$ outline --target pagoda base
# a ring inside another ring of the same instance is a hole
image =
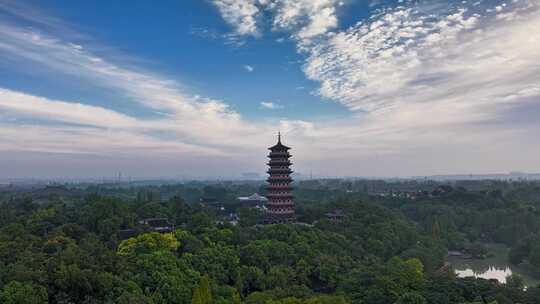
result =
[[[294,214],[271,214],[267,213],[264,218],[263,223],[266,224],[288,224],[293,223],[297,220]]]

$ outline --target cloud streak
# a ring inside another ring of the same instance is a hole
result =
[[[283,107],[282,105],[278,104],[275,103],[270,101],[265,101],[267,102],[260,102],[261,108],[266,109],[273,110],[278,109],[282,109]]]
[[[110,90],[137,103],[151,111],[163,113],[168,117],[166,121],[153,122],[153,126],[159,126],[163,129],[170,127],[168,132],[173,132],[178,138],[202,145],[220,145],[223,137],[232,134],[248,135],[258,131],[257,127],[243,121],[240,114],[230,109],[229,105],[221,101],[188,94],[176,81],[127,65],[120,65],[93,54],[91,50],[78,44],[64,41],[47,34],[0,23],[0,54],[4,54],[5,58],[18,58],[26,65],[41,66],[56,73],[82,78],[90,84]],[[9,100],[3,102],[4,106],[10,105],[12,110],[16,110],[20,113],[27,111],[25,115],[44,116],[48,119],[56,119],[47,113],[48,109],[54,109],[68,115],[60,115],[57,119],[78,118],[85,123],[93,117],[98,120],[105,118],[125,124],[130,120],[127,116],[107,110],[80,104],[72,105],[68,102],[50,101],[45,105],[45,101],[27,96],[26,103],[17,104],[14,100],[22,96],[12,93]],[[88,110],[92,110],[85,114],[77,114]]]

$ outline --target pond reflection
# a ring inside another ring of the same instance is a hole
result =
[[[531,271],[530,267],[512,265],[507,262],[507,258],[509,250],[506,246],[494,244],[487,245],[490,252],[490,257],[485,259],[467,259],[460,257],[448,257],[447,260],[453,267],[457,276],[462,277],[473,277],[487,279],[495,279],[502,283],[506,283],[506,277],[514,273],[520,275],[524,279],[526,286],[535,286],[540,284],[540,281],[536,274]]]
[[[506,283],[506,277],[512,275],[512,271],[510,267],[498,268],[494,266],[491,266],[486,269],[479,271],[470,268],[462,269],[455,269],[456,274],[460,277],[473,277],[487,279],[496,279],[502,283]]]

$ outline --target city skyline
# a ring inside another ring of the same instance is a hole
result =
[[[540,172],[538,133],[540,129],[540,36],[533,30],[540,27],[540,4],[537,0],[431,1],[244,0],[164,1],[158,6],[147,4],[18,1],[0,0],[0,179],[15,178],[95,177],[112,176],[121,171],[124,176],[180,176],[231,177],[247,172],[264,172],[266,147],[274,143],[278,130],[295,150],[295,171],[321,176],[423,176],[472,173],[483,174],[517,171]]]

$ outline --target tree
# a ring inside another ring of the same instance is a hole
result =
[[[191,304],[212,304],[213,302],[212,295],[210,287],[210,281],[208,276],[203,276],[200,281],[199,285],[194,291],[192,300]]]
[[[62,263],[55,271],[52,275],[55,287],[64,293],[71,301],[78,302],[84,299],[85,297],[90,296],[94,293],[94,289],[93,289],[97,282],[95,274],[91,270],[85,269],[80,269],[77,264],[66,265]]]
[[[346,299],[342,296],[341,296],[340,296],[320,295],[322,296],[316,296],[308,299],[303,302],[306,304],[346,304],[348,303]]]
[[[427,302],[425,298],[421,295],[415,292],[408,292],[399,297],[398,302],[397,300],[396,304],[426,304]]]
[[[254,208],[247,208],[243,207],[245,208],[239,208],[238,212],[240,219],[240,225],[243,227],[248,227],[256,225],[260,220],[263,213],[259,210]]]
[[[401,290],[400,294],[409,291],[416,291],[420,290],[424,287],[425,281],[423,270],[423,266],[420,260],[415,258],[405,260],[405,261],[398,257],[394,257],[388,262],[386,266],[388,275],[391,281],[395,282],[399,286]]]
[[[211,217],[207,214],[203,212],[199,212],[190,217],[187,224],[188,229],[196,234],[201,233],[207,228],[211,227],[213,225]]]
[[[157,251],[166,251],[175,252],[180,245],[179,241],[176,238],[173,234],[162,234],[155,232],[150,233],[142,234],[136,237],[125,240],[121,242],[118,248],[118,254],[122,256],[128,256],[137,254],[150,253]]]
[[[510,275],[506,277],[506,285],[508,288],[522,290],[525,288],[525,282],[523,278],[519,275],[514,273],[515,274]]]
[[[191,263],[195,270],[208,275],[215,281],[220,284],[228,284],[234,279],[234,275],[239,265],[239,258],[232,246],[220,246],[219,245],[212,247],[206,247],[196,254],[190,257]]]
[[[473,257],[478,258],[484,258],[488,251],[485,245],[482,244],[478,242],[474,242],[476,243],[472,244],[468,251]]]
[[[270,268],[266,275],[264,277],[265,286],[267,289],[282,288],[290,288],[292,282],[290,281],[294,280],[295,274],[292,269],[288,267],[279,266],[275,266]]]
[[[12,281],[3,288],[0,292],[0,303],[5,304],[41,304],[48,303],[48,299],[47,290],[42,286],[30,283],[23,283],[15,281]]]
[[[262,270],[254,266],[242,266],[237,272],[237,276],[235,282],[235,287],[241,294],[245,296],[251,294],[252,292],[262,290],[264,286],[264,274]]]
[[[529,256],[529,262],[534,266],[540,269],[540,245],[537,245],[532,248],[530,253]]]
[[[189,303],[193,295],[193,291],[196,287],[200,279],[199,273],[192,269],[183,259],[179,259],[173,252],[161,250],[148,254],[143,254],[137,255],[129,259],[130,260],[128,271],[124,272],[125,279],[133,280],[142,289],[147,293],[151,293],[152,298],[159,303],[181,304],[185,304]]]
[[[440,225],[438,220],[437,220],[433,223],[432,228],[432,237],[437,240],[440,240],[441,238],[441,230]]]

